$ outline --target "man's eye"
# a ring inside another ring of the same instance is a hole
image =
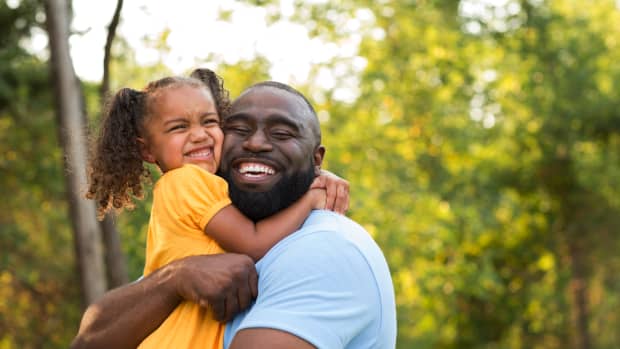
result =
[[[279,140],[285,140],[290,138],[294,136],[290,132],[284,131],[275,131],[271,133],[271,135],[272,137]]]
[[[245,127],[235,126],[229,126],[225,128],[225,132],[230,132],[242,135],[244,135],[250,132],[250,130],[249,129]]]

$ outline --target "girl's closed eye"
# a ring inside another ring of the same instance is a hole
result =
[[[220,123],[219,118],[215,116],[211,116],[204,118],[202,121],[203,125],[219,125]]]
[[[171,132],[183,130],[187,128],[187,125],[184,123],[180,123],[176,124],[173,124],[168,126],[166,130],[166,132]]]

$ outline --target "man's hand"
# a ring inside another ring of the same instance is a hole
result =
[[[257,295],[257,275],[253,261],[247,255],[228,254],[191,256],[170,263],[140,280],[108,292],[99,300],[88,307],[83,316],[78,333],[72,344],[71,349],[80,348],[135,348],[165,320],[181,301],[189,300],[205,306],[212,306],[217,320],[224,321],[230,319],[238,312],[246,308]]]
[[[218,321],[227,322],[236,314],[249,306],[251,302],[257,295],[257,275],[253,260],[246,255],[228,253],[224,254],[192,256],[173,262],[169,266],[175,281],[177,293],[182,299],[192,301],[206,307],[212,307],[215,316]]]

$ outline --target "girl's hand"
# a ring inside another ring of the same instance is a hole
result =
[[[326,190],[322,189],[315,188],[311,188],[307,194],[305,194],[311,196],[313,210],[314,209],[325,209],[326,203]]]
[[[345,214],[349,207],[349,182],[326,170],[322,170],[319,176],[315,178],[314,182],[312,183],[311,188],[320,188],[325,189],[326,193],[325,209],[331,210],[341,214]]]

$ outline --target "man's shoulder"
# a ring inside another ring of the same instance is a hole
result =
[[[337,237],[347,236],[348,233],[356,232],[357,233],[364,233],[364,235],[370,236],[364,227],[345,215],[338,214],[334,212],[325,210],[313,210],[298,232],[301,236],[305,233],[324,233],[329,232],[336,233]]]
[[[378,253],[382,255],[381,250],[370,233],[362,226],[353,220],[343,215],[338,214],[331,211],[317,210],[311,215],[298,233],[303,236],[305,234],[309,235],[318,234],[317,240],[327,240],[331,243],[337,240],[345,242],[353,247],[360,249],[363,254],[372,253]]]
[[[357,260],[356,268],[365,268],[369,266],[376,272],[389,274],[383,253],[370,234],[361,226],[347,217],[329,211],[317,210],[311,214],[300,230],[292,234],[275,245],[259,263],[256,267],[263,268],[273,266],[277,268],[291,268],[299,266],[299,261],[312,261],[313,265],[317,266],[333,267],[332,263]]]
[[[375,243],[371,235],[359,224],[346,216],[335,213],[331,211],[321,210],[315,210],[310,215],[299,230],[280,242],[288,249],[299,245],[303,249],[310,250],[315,246],[326,247],[323,245],[349,243],[352,247],[366,245],[372,245],[378,248]]]
[[[393,347],[396,329],[394,292],[388,265],[382,252],[369,233],[358,224],[348,218],[329,212],[319,211],[312,214],[301,229],[274,246],[257,264],[259,276],[259,297],[251,315],[252,319],[261,318],[263,322],[248,322],[247,327],[270,327],[290,332],[313,343],[323,343],[326,333],[334,333],[337,338],[355,339],[348,348],[377,347],[372,344],[375,339],[389,343],[380,347]],[[287,318],[282,324],[273,324],[272,318]],[[317,324],[317,331],[311,331],[312,324]],[[294,314],[304,314],[298,320]],[[323,344],[318,347],[336,347]],[[355,345],[363,342],[365,346]]]

